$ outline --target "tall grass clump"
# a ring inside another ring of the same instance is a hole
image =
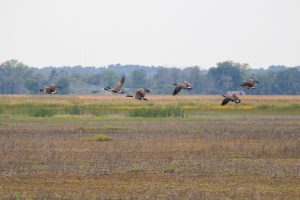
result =
[[[173,106],[167,106],[165,107],[161,107],[145,108],[134,110],[130,112],[129,111],[129,116],[132,117],[143,117],[147,118],[164,117],[184,117],[184,110],[179,107]]]
[[[300,104],[292,103],[294,104],[289,104],[287,107],[287,109],[294,110],[300,110]]]
[[[73,105],[65,108],[65,114],[74,115],[79,115],[83,114],[83,110],[80,106],[76,104],[77,105]]]
[[[278,103],[275,103],[271,104],[262,104],[256,107],[259,109],[264,110],[300,110],[300,104],[295,103],[289,104],[283,104],[283,105]]]
[[[90,137],[85,137],[81,138],[81,141],[93,141],[91,142],[96,141],[111,141],[112,139],[112,137],[107,135],[102,134],[98,134]]]
[[[24,115],[36,117],[49,117],[54,115],[57,114],[58,110],[57,106],[53,105],[49,105],[30,103],[25,103],[23,104],[19,104],[12,107],[8,107],[7,109],[9,113],[14,114]]]
[[[51,107],[47,107],[43,105],[35,104],[26,104],[28,105],[23,105],[18,108],[18,112],[21,112],[23,114],[35,117],[47,117],[52,116],[56,113],[55,112]]]
[[[1,115],[4,111],[4,109],[3,105],[0,105],[0,113]]]
[[[103,116],[110,114],[113,114],[113,112],[110,105],[102,104],[94,104],[92,105],[86,106],[86,112],[94,116],[100,117]]]
[[[176,166],[176,162],[172,162],[170,163],[165,167],[164,172],[167,173],[174,173],[175,171]]]
[[[263,104],[258,105],[257,108],[263,110],[272,109],[276,109],[277,108],[278,110],[278,106],[274,104],[267,104],[263,103]]]
[[[46,117],[53,116],[55,114],[54,111],[53,111],[49,108],[39,107],[41,108],[35,107],[34,107],[29,110],[29,114],[30,116],[39,117]]]
[[[108,125],[106,125],[101,127],[100,126],[101,130],[109,130],[113,131],[122,130],[129,130],[129,128],[128,127],[120,126]]]

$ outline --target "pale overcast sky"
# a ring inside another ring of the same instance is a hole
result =
[[[266,67],[272,65],[284,65],[291,66],[300,65],[300,0],[294,0],[0,0],[0,62],[13,58],[31,66],[87,65],[102,66],[118,63],[125,64],[159,65],[168,66],[185,66],[198,65],[206,68],[214,66],[218,62],[229,60],[244,63],[249,63],[251,67]]]

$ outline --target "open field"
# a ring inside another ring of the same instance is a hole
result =
[[[52,96],[42,95],[31,96],[27,95],[5,96],[1,95],[0,100],[0,199],[300,199],[300,96],[243,96],[241,105],[230,104],[224,107],[220,106],[222,96],[148,96],[149,101],[139,101],[115,95]]]

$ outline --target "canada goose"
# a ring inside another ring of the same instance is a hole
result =
[[[143,100],[147,101],[148,99],[145,98],[146,93],[150,93],[150,90],[145,88],[138,88],[136,92],[134,98],[138,100]],[[133,95],[126,95],[126,97],[133,97]]]
[[[125,81],[125,77],[123,73],[121,80],[115,84],[114,88],[112,88],[109,86],[105,87],[104,90],[110,90],[114,93],[124,94],[124,92],[125,91],[121,90],[123,85]]]
[[[239,98],[236,94],[230,94],[232,95],[228,94],[230,95],[221,95],[225,98],[224,99],[221,104],[222,106],[226,105],[229,101],[234,102],[237,104],[241,103],[241,100]]]
[[[240,85],[243,87],[248,89],[252,89],[251,90],[256,88],[255,85],[255,84],[259,84],[259,81],[253,79],[249,79],[245,81]]]
[[[51,84],[49,85],[44,87],[39,90],[42,92],[44,92],[48,94],[55,94],[58,92],[56,90],[58,89],[56,88],[61,89],[61,87],[56,85],[57,84]]]
[[[172,84],[176,86],[174,90],[173,95],[177,95],[181,90],[181,89],[185,89],[190,90],[192,89],[192,86],[189,82],[185,81],[182,83],[173,83],[175,84]]]

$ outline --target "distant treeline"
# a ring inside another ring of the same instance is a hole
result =
[[[54,83],[62,87],[58,92],[62,94],[75,93],[90,93],[94,91],[104,92],[101,89],[106,86],[113,86],[120,78],[123,73],[127,77],[124,86],[128,91],[141,87],[150,88],[153,94],[171,94],[174,88],[171,83],[187,80],[193,85],[193,94],[221,94],[230,91],[243,90],[240,86],[241,82],[246,79],[251,78],[257,79],[260,83],[255,91],[251,91],[251,94],[264,94],[269,95],[273,94],[300,95],[300,67],[271,66],[267,69],[252,69],[246,64],[236,63],[231,61],[221,62],[214,67],[206,70],[196,66],[187,67],[183,69],[158,66],[125,65],[117,64],[104,67],[86,67],[78,66],[68,67],[70,66],[36,68],[28,66],[16,60],[10,60],[0,64],[0,94],[25,94],[30,93],[35,94],[40,92],[39,89],[48,84]]]

